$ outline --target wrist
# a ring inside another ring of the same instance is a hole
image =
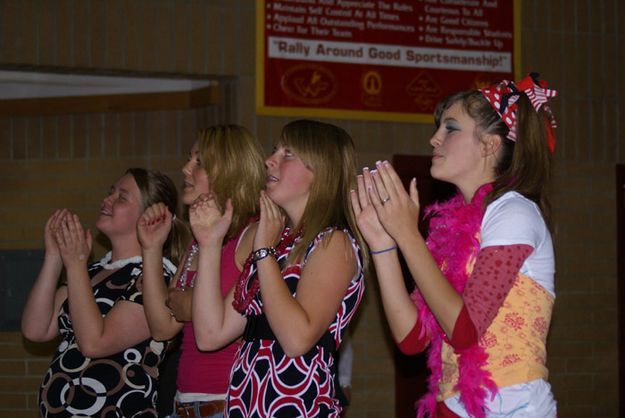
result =
[[[252,253],[252,257],[251,259],[252,263],[255,263],[270,256],[272,256],[275,260],[277,257],[277,253],[274,247],[270,246],[266,247],[262,247],[257,249]]]
[[[371,248],[370,251],[371,255],[379,255],[387,253],[395,252],[398,248],[396,243],[392,245],[375,249]]]
[[[162,256],[163,251],[162,250],[162,245],[161,247],[155,246],[157,247],[150,248],[142,247],[142,257],[145,258],[161,258]]]

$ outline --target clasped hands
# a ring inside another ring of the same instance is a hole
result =
[[[45,234],[46,256],[59,256],[67,269],[78,266],[86,266],[92,247],[92,235],[90,231],[84,229],[77,214],[72,213],[67,209],[59,209],[53,213],[47,222],[45,228]]]
[[[378,161],[374,170],[364,168],[362,174],[357,176],[357,190],[351,190],[351,201],[358,226],[371,250],[375,252],[393,247],[401,239],[403,235],[418,232],[419,201],[415,178],[411,180],[408,192],[404,187],[400,178],[388,161],[382,162]]]

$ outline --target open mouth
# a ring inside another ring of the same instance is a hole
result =
[[[279,180],[278,178],[272,175],[268,175],[267,178],[267,182],[278,182]]]

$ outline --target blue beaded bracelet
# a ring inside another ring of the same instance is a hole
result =
[[[372,250],[369,252],[373,255],[381,254],[384,253],[392,251],[397,249],[397,245],[394,245],[394,246],[380,250],[374,251],[376,250]]]

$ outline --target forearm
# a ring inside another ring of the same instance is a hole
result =
[[[97,349],[101,344],[101,339],[104,332],[104,320],[95,300],[92,287],[85,266],[78,265],[74,266],[66,266],[68,279],[68,298],[71,321],[79,348],[83,354],[89,353]]]
[[[162,250],[160,249],[152,251],[143,251],[143,304],[145,313],[152,337],[157,340],[162,341],[167,340],[172,338],[181,330],[183,325],[174,318],[166,304],[168,293],[168,288],[165,282],[162,264]]]
[[[418,231],[406,231],[396,238],[398,245],[405,257],[407,265],[418,288],[432,313],[447,336],[451,338],[457,318],[464,304],[461,295],[452,287],[443,274],[426,246],[425,242]]]
[[[193,291],[192,320],[196,342],[199,348],[205,350],[213,350],[225,345],[224,338],[225,329],[226,306],[221,292],[220,275],[221,247],[216,244],[200,247],[198,258],[198,269]]]
[[[417,321],[418,311],[405,286],[404,279],[398,256],[397,251],[385,252],[387,253],[377,254],[372,256],[374,263],[379,284],[381,297],[385,314],[393,336],[396,341],[402,341],[412,329]]]
[[[273,257],[267,257],[257,262],[257,272],[260,283],[260,291],[263,301],[263,309],[273,333],[288,356],[293,357],[306,353],[321,337],[326,329],[315,329],[314,325],[304,309],[293,296],[283,279],[278,263]]]
[[[58,328],[56,324],[57,319],[56,317],[57,311],[55,310],[58,279],[62,270],[62,261],[60,257],[46,256],[41,269],[35,282],[28,296],[23,312],[21,323],[22,332],[27,339],[34,341],[46,341],[51,339],[58,334]]]

